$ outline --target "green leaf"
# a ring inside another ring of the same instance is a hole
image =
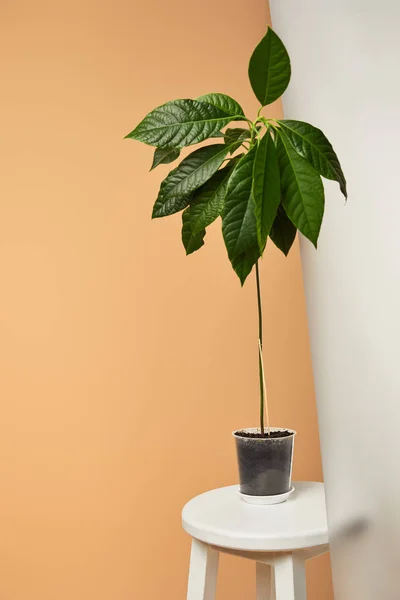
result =
[[[198,233],[211,224],[221,213],[223,208],[226,191],[229,179],[235,165],[240,157],[236,157],[231,160],[227,166],[219,170],[202,186],[195,191],[190,201],[191,211],[190,209],[191,227],[193,232]]]
[[[251,270],[259,255],[253,195],[252,194],[253,168],[256,148],[254,147],[239,160],[230,177],[227,189],[222,217],[222,231],[229,258],[243,285],[244,281]]]
[[[347,198],[346,180],[338,158],[331,144],[321,130],[305,122],[290,120],[279,120],[278,122],[284,130],[289,140],[297,152],[310,163],[319,174],[328,179],[337,181],[343,194]]]
[[[324,190],[320,176],[308,162],[296,152],[284,132],[279,128],[277,138],[277,154],[281,179],[281,186],[282,202],[286,213],[292,222],[316,247],[324,211]]]
[[[246,251],[236,257],[232,259],[231,263],[234,270],[238,276],[241,282],[242,287],[243,286],[247,277],[250,273],[253,267],[257,261],[260,257],[260,253],[258,245],[249,247]]]
[[[207,231],[204,229],[195,234],[192,230],[191,225],[191,208],[190,206],[184,210],[182,214],[182,242],[188,255],[201,248],[204,244],[204,238]]]
[[[235,115],[231,115],[217,107],[204,101],[195,101],[186,99],[169,102],[150,112],[126,138],[134,139],[159,148],[180,148],[201,142],[215,135],[232,120],[234,120]]]
[[[278,99],[286,89],[290,81],[291,71],[290,59],[285,47],[280,39],[270,27],[265,36],[258,45],[254,51],[250,60],[249,67],[249,77],[252,88],[257,98],[262,106],[268,105]]]
[[[224,141],[226,145],[230,145],[231,147],[230,153],[232,154],[234,152],[241,146],[243,141],[250,138],[250,133],[249,129],[243,128],[228,128],[225,133],[224,137]]]
[[[282,205],[280,205],[270,233],[270,238],[279,249],[287,256],[296,237],[297,230],[296,228],[287,216]]]
[[[239,117],[244,117],[244,113],[242,108],[236,100],[227,95],[218,93],[212,93],[203,95],[196,99],[197,102],[205,102],[215,107],[229,116],[233,118],[230,120],[243,120]]]
[[[158,197],[154,205],[152,217],[155,218],[162,217],[176,213],[186,207],[189,203],[193,191],[205,183],[219,168],[229,151],[229,147],[227,147],[223,144],[216,144],[200,148],[190,154],[172,171],[168,175],[161,185]]]
[[[180,154],[180,150],[176,148],[166,149],[156,148],[154,152],[153,162],[150,171],[157,167],[160,164],[168,164],[172,162],[178,158]]]
[[[255,213],[257,229],[258,242],[261,254],[263,253],[272,226],[280,203],[280,176],[274,141],[269,132],[267,132],[260,141],[257,149],[254,163],[253,184],[253,193],[255,205]]]

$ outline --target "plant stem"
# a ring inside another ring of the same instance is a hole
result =
[[[262,319],[261,290],[260,289],[260,281],[258,261],[257,261],[255,266],[256,272],[257,295],[258,313],[258,330],[259,346],[262,351],[263,324]],[[264,390],[263,377],[262,360],[262,356],[259,352],[259,372],[260,394],[260,426],[261,434],[264,434],[265,430],[264,425]]]

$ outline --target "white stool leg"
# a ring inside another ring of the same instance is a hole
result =
[[[272,565],[256,562],[256,600],[275,600],[274,573]]]
[[[192,543],[188,587],[187,600],[215,600],[218,568],[219,553],[215,550],[207,545],[193,538]]]
[[[306,600],[306,586],[305,561],[294,554],[288,554],[281,557],[277,556],[274,561],[275,577],[276,600]]]

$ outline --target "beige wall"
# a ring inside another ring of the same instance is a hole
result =
[[[0,600],[141,600],[184,599],[190,542],[180,527],[180,509],[187,499],[205,489],[237,482],[231,429],[257,423],[257,359],[255,291],[252,277],[242,291],[226,259],[218,224],[209,231],[206,248],[186,259],[180,241],[180,217],[150,222],[151,208],[163,170],[148,174],[152,150],[122,138],[152,107],[175,97],[193,97],[209,91],[222,91],[237,97],[251,113],[256,107],[247,82],[246,68],[249,54],[263,33],[267,13],[263,0],[256,0],[250,10],[247,1],[181,0],[143,2],[123,0],[15,0],[0,7],[1,112],[0,327],[0,482]],[[272,248],[262,263],[268,381],[273,422],[298,429],[295,477],[319,480],[321,471],[299,256],[297,248],[287,262]],[[221,568],[220,599],[239,600],[254,592],[252,565],[226,558]],[[328,561],[321,559],[310,570],[311,600],[331,598]]]

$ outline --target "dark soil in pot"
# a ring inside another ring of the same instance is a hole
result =
[[[234,433],[235,437],[236,436],[247,438],[263,439],[267,439],[293,436],[293,432],[286,430],[281,430],[271,431],[269,434],[266,432],[262,434],[261,432],[249,432],[245,430],[239,430]]]
[[[242,494],[257,496],[269,496],[287,493],[291,487],[291,479],[294,441],[295,431],[277,428],[271,428],[270,435],[266,433],[262,434],[255,427],[234,432],[238,461],[240,481],[240,490]]]

